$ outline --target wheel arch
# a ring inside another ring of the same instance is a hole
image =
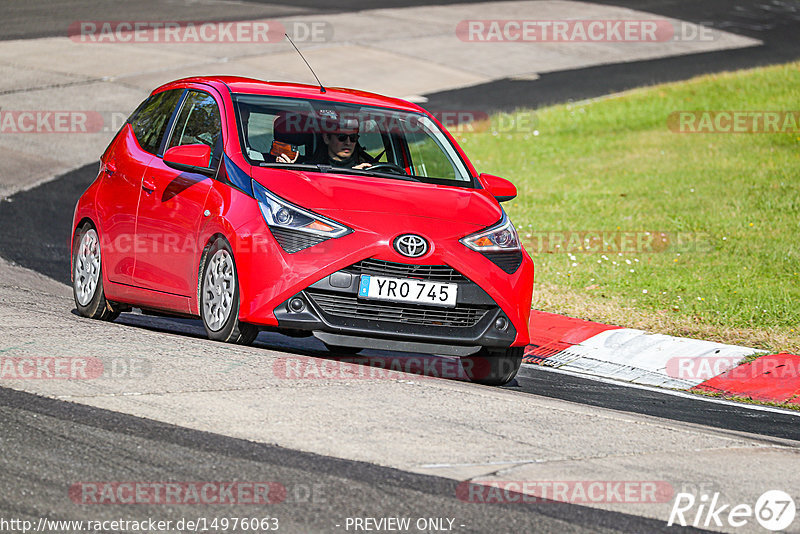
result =
[[[76,222],[72,228],[70,244],[70,281],[74,283],[74,268],[76,239],[78,238],[78,230],[82,228],[88,223],[100,236],[100,231],[92,218],[88,216],[84,216]],[[103,258],[101,255],[101,267],[102,265]]]
[[[231,242],[224,233],[217,231],[209,236],[204,245],[198,263],[197,273],[195,301],[193,304],[194,312],[199,316],[201,312],[200,308],[201,296],[202,276],[204,267],[208,257],[208,253],[214,243],[220,239],[224,240],[227,244],[233,256],[234,264],[235,265],[236,260]]]

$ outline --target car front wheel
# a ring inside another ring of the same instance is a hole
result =
[[[511,381],[516,375],[521,365],[524,347],[512,347],[504,350],[497,350],[485,348],[475,355],[461,357],[462,367],[465,373],[472,382],[494,386],[502,386]]]
[[[118,317],[119,312],[114,310],[105,297],[103,288],[101,252],[99,239],[96,229],[89,224],[84,224],[76,233],[73,250],[73,294],[77,309],[81,316],[90,318],[111,321]]]
[[[201,265],[200,312],[208,337],[213,340],[241,344],[251,344],[257,336],[259,329],[254,325],[240,322],[238,318],[239,310],[239,290],[237,274],[233,256],[229,246],[223,239],[218,239],[209,248]]]

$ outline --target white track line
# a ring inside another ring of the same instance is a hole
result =
[[[737,407],[757,411],[769,412],[800,417],[800,411],[796,411],[768,406],[751,404],[715,398],[699,394],[694,394],[683,391],[668,389],[622,381],[587,374],[534,364],[522,363],[523,367],[539,369],[544,371],[568,375],[614,385],[661,393],[669,395],[701,401]]]

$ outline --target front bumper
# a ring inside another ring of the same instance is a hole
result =
[[[324,341],[333,344],[410,351],[445,353],[456,355],[467,355],[478,351],[482,347],[509,348],[517,337],[517,332],[509,318],[486,291],[450,267],[410,265],[369,259],[340,270],[320,280],[294,295],[275,308],[274,312],[279,328],[310,331]],[[457,304],[453,309],[413,304],[359,299],[358,292],[361,274],[406,277],[458,284]]]
[[[523,251],[521,264],[512,274],[493,259],[465,247],[458,240],[476,229],[467,223],[433,224],[429,218],[407,216],[377,217],[372,212],[332,213],[326,215],[353,228],[356,232],[337,239],[330,239],[294,253],[286,252],[266,227],[256,202],[247,197],[230,209],[238,221],[232,228],[206,229],[207,234],[215,232],[227,235],[233,248],[240,285],[240,321],[256,325],[308,332],[324,332],[399,340],[425,339],[452,345],[502,347],[527,345],[529,341],[528,327],[534,271],[533,261]],[[352,279],[346,288],[325,289],[326,279],[340,271],[348,271],[352,275],[361,273],[353,270],[355,266],[365,262],[404,265],[412,271],[368,272],[363,273],[402,278],[419,278],[419,269],[455,271],[461,280],[438,279],[465,285],[458,304],[485,306],[490,315],[481,315],[476,324],[464,326],[448,316],[449,324],[419,324],[412,322],[387,321],[384,316],[366,316],[362,313],[342,317],[325,310],[321,303],[311,303],[315,290],[341,297],[356,297],[356,288]],[[413,232],[427,238],[433,249],[424,257],[410,261],[395,251],[391,244],[399,234]],[[501,335],[492,331],[492,314],[498,307],[514,328]],[[308,315],[289,313],[286,305],[295,295],[306,299]],[[469,294],[480,295],[484,300],[466,300]]]

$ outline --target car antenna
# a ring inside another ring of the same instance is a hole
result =
[[[325,88],[317,76],[313,69],[302,54],[289,36],[285,33],[286,37],[295,49],[311,71],[318,83],[320,88],[320,93],[327,93]]]

